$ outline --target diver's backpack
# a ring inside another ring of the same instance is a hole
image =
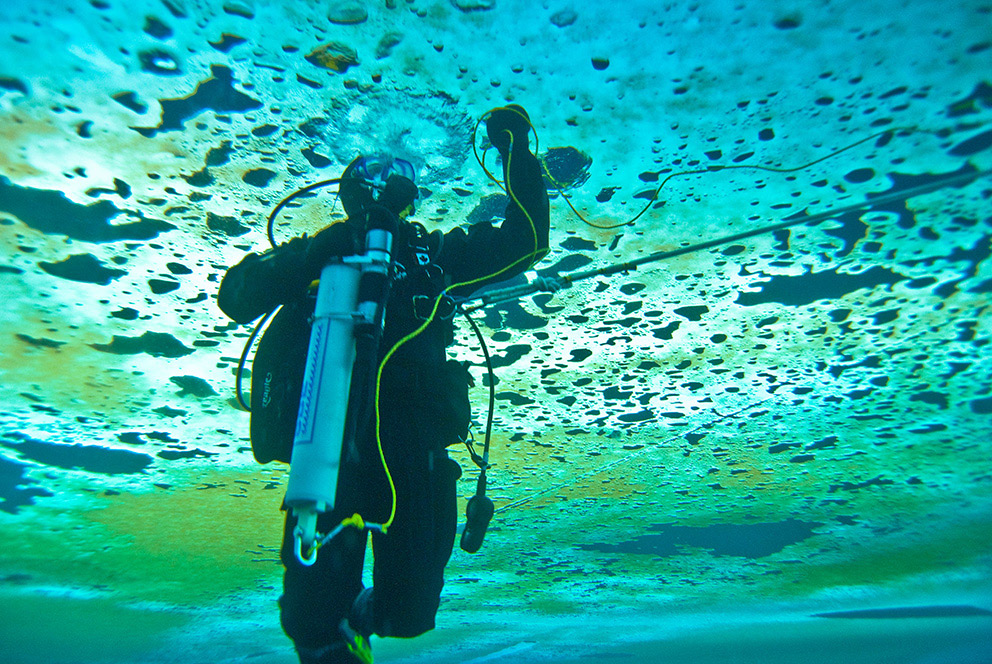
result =
[[[251,401],[250,436],[253,455],[258,462],[264,464],[274,460],[290,464],[309,343],[309,313],[304,305],[285,305],[275,316],[261,338],[252,366],[251,379]]]

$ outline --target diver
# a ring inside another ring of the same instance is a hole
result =
[[[393,243],[394,269],[378,351],[381,355],[430,320],[422,332],[403,344],[382,368],[378,409],[381,449],[395,486],[395,519],[386,533],[372,532],[374,559],[372,587],[364,588],[362,575],[368,532],[348,527],[324,545],[313,566],[302,565],[294,551],[295,516],[288,509],[280,557],[286,570],[280,603],[282,628],[293,641],[302,664],[371,662],[369,636],[415,637],[434,628],[443,582],[443,571],[451,555],[457,527],[456,484],[462,470],[445,449],[467,438],[471,415],[467,390],[472,380],[465,366],[446,357],[446,349],[453,341],[454,300],[487,285],[519,275],[548,252],[549,203],[539,162],[529,147],[530,119],[519,105],[494,109],[486,119],[487,136],[502,158],[504,179],[511,194],[501,225],[483,222],[441,233],[408,220],[419,193],[412,164],[392,157],[358,157],[343,172],[338,195],[348,218],[311,236],[297,237],[266,252],[249,255],[226,272],[217,297],[221,310],[236,322],[248,323],[282,304],[262,338],[253,364],[251,440],[256,458],[263,463],[274,458],[289,463],[313,312],[312,285],[330,259],[360,253],[369,215],[394,214],[399,228]],[[326,533],[350,514],[389,514],[392,494],[378,451],[370,372],[355,367],[350,394],[366,395],[351,419],[357,433],[343,450],[334,508],[318,517],[318,529]]]

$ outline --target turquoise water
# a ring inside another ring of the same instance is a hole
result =
[[[992,293],[992,9],[985,2],[613,3],[434,0],[341,3],[160,0],[9,0],[0,7],[0,376],[0,640],[4,661],[84,663],[294,661],[278,623],[280,512],[288,469],[254,464],[232,380],[249,329],[232,324],[215,306],[215,293],[224,269],[265,244],[265,216],[281,198],[307,184],[336,176],[358,152],[386,151],[414,162],[422,190],[416,218],[433,230],[490,218],[504,203],[473,154],[476,121],[490,109],[513,101],[529,110],[548,169],[564,190],[552,190],[552,252],[537,271],[551,277],[655,256],[637,268],[480,311],[499,379],[490,492],[498,509],[482,552],[451,559],[437,630],[413,641],[374,641],[380,662],[717,661],[989,662],[992,637],[992,463],[990,457]],[[314,231],[341,217],[332,194],[321,194],[282,215],[278,238]],[[484,425],[483,360],[473,333],[460,325],[454,356],[473,362],[475,420]],[[680,248],[736,235],[714,246],[670,256]],[[459,493],[471,496],[476,474],[466,471]]]

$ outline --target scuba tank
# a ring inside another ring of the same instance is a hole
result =
[[[384,207],[372,206],[367,213],[367,230],[364,254],[335,259],[323,268],[318,288],[293,447],[285,503],[298,519],[295,535],[298,550],[311,548],[317,537],[316,528],[318,515],[334,508],[341,455],[349,434],[346,428],[351,403],[365,396],[349,394],[357,355],[371,353],[374,362],[377,355],[392,272],[392,243],[398,229],[397,217]]]

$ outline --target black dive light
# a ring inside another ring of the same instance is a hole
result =
[[[466,523],[461,537],[460,548],[468,553],[475,553],[480,550],[489,524],[494,514],[494,503],[485,495],[486,485],[486,477],[484,469],[478,479],[476,494],[470,498],[466,507]]]

